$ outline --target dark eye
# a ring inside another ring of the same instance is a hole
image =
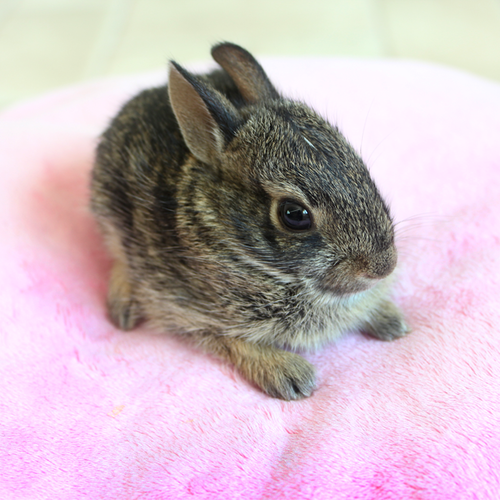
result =
[[[289,229],[301,231],[310,229],[312,225],[312,220],[311,215],[306,208],[293,201],[283,201],[279,207],[279,214],[284,225]]]

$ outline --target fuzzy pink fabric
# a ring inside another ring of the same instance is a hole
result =
[[[339,126],[362,153],[399,222],[400,274],[394,294],[414,332],[406,338],[387,344],[353,332],[319,352],[306,356],[318,369],[319,387],[311,398],[294,403],[271,399],[246,382],[231,366],[199,352],[177,339],[143,329],[128,334],[117,330],[107,321],[104,306],[109,262],[88,208],[88,181],[96,139],[120,104],[142,87],[163,81],[165,73],[97,82],[62,90],[3,112],[0,121],[0,499],[294,499],[500,499],[500,85],[459,72],[416,62],[267,59],[270,77],[288,94],[307,101]]]

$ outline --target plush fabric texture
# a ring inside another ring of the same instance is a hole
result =
[[[397,224],[400,256],[394,296],[414,331],[406,338],[387,344],[353,331],[325,349],[305,355],[318,369],[318,388],[310,399],[289,403],[267,397],[244,380],[231,366],[200,352],[179,339],[143,328],[127,333],[115,329],[106,318],[105,298],[110,262],[88,208],[89,176],[97,137],[124,101],[140,89],[166,80],[166,72],[94,82],[59,91],[3,112],[0,122],[0,499],[13,499],[327,499],[496,499],[500,492],[500,85],[453,70],[416,62],[362,61],[323,59],[268,59],[263,62],[276,86],[286,94],[309,103],[339,127],[362,154],[393,211]]]

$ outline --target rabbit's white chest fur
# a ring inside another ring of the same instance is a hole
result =
[[[330,293],[326,293],[315,288],[305,291],[298,295],[295,310],[287,312],[287,319],[280,316],[265,321],[247,325],[243,332],[240,328],[228,329],[229,335],[234,332],[250,341],[258,343],[270,343],[295,350],[314,350],[337,338],[349,330],[362,329],[369,325],[373,314],[386,299],[391,279],[381,281],[371,289],[353,294],[341,296]]]

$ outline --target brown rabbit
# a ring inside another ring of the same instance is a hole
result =
[[[408,331],[399,309],[388,298],[388,277],[395,268],[397,257],[390,214],[364,164],[340,132],[305,105],[280,96],[253,55],[232,43],[213,46],[212,55],[222,68],[204,76],[194,76],[172,61],[168,85],[143,91],[124,106],[101,138],[92,177],[92,207],[114,261],[108,293],[109,314],[114,324],[127,331],[146,318],[157,329],[186,335],[207,351],[232,362],[245,377],[271,396],[289,400],[310,396],[315,387],[315,369],[304,358],[288,350],[315,348],[355,327],[385,341],[403,336]]]

